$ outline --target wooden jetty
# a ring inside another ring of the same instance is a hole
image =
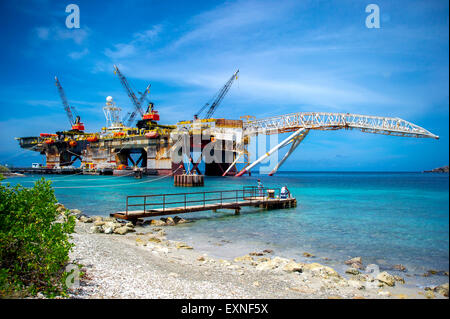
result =
[[[247,186],[242,189],[201,192],[185,193],[158,194],[150,195],[126,196],[126,210],[110,214],[111,217],[127,220],[135,222],[141,218],[148,218],[166,215],[172,215],[210,210],[215,211],[219,209],[229,209],[234,210],[235,214],[239,214],[242,207],[249,206],[258,207],[266,209],[278,209],[295,207],[298,203],[294,197],[280,198],[280,189],[275,189],[259,188],[251,186]]]

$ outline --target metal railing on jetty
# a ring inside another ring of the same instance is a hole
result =
[[[261,188],[254,186],[245,186],[241,189],[211,191],[203,192],[181,193],[175,193],[127,196],[126,201],[126,210],[110,214],[113,217],[128,220],[136,221],[140,218],[179,214],[184,213],[223,209],[231,209],[235,211],[235,214],[239,214],[242,207],[247,206],[252,206],[267,209],[289,208],[297,205],[296,199],[292,197],[285,198],[281,198],[280,188]]]
[[[244,186],[243,189],[227,190],[184,193],[153,194],[151,195],[137,195],[127,196],[126,201],[126,214],[128,215],[130,208],[140,208],[145,212],[157,211],[158,212],[165,212],[169,209],[176,208],[182,208],[187,209],[193,206],[207,208],[209,203],[220,204],[222,207],[225,203],[228,209],[233,207],[229,204],[235,204],[238,206],[243,200],[250,203],[259,202],[267,196],[268,196],[268,192],[273,192],[273,198],[280,197],[280,188],[259,188],[255,186]],[[140,202],[136,204],[136,200],[140,200]],[[151,209],[156,207],[158,209]]]

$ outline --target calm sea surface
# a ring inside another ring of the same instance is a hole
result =
[[[298,207],[289,209],[265,211],[257,208],[245,208],[240,216],[234,216],[232,211],[200,212],[183,216],[196,222],[167,228],[169,239],[181,240],[193,245],[196,249],[217,257],[230,258],[242,255],[254,250],[272,249],[276,255],[293,258],[304,262],[303,252],[313,253],[316,257],[307,260],[327,264],[342,272],[346,269],[343,263],[349,257],[362,256],[365,264],[373,263],[393,273],[392,265],[402,264],[409,268],[405,278],[416,285],[435,284],[449,281],[447,276],[422,277],[423,273],[430,269],[449,271],[449,174],[389,173],[280,172],[275,177],[257,176],[238,178],[206,178],[204,188],[174,188],[173,178],[149,177],[139,180],[129,177],[91,176],[44,176],[52,180],[58,200],[70,208],[77,208],[90,215],[104,215],[125,209],[125,196],[135,195],[227,189],[241,189],[245,185],[256,185],[256,179],[260,177],[265,187],[280,187],[286,184],[298,201]],[[24,178],[9,178],[8,182],[30,186],[39,176],[29,176]]]

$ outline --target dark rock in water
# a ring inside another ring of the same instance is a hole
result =
[[[313,254],[306,252],[305,253],[304,251],[303,256],[308,258],[315,257]]]
[[[393,266],[394,271],[395,270],[402,271],[407,271],[406,267],[404,265],[400,264],[397,264]]]
[[[177,224],[181,224],[188,223],[188,221],[183,218],[179,217],[180,216],[175,216],[173,219],[173,221]]]
[[[273,253],[273,250],[269,249],[265,249],[264,251],[263,249],[263,253],[265,253],[269,254]]]
[[[446,271],[441,271],[430,269],[432,270],[429,270],[421,276],[426,277],[428,277],[432,275],[447,276],[448,276],[448,272]]]
[[[265,253],[257,252],[252,252],[248,254],[251,256],[263,256],[264,254]]]
[[[345,264],[350,265],[354,264],[358,264],[362,265],[362,258],[360,257],[355,257],[350,259],[346,261],[345,260]]]

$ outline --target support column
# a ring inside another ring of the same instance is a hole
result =
[[[269,176],[271,176],[275,173],[277,172],[277,171],[281,166],[293,152],[303,140],[307,135],[309,133],[309,129],[307,129],[306,131],[299,136],[293,139],[291,147],[287,153],[286,153],[282,159],[276,166],[269,174]]]
[[[250,165],[247,167],[241,170],[236,176],[237,177],[242,176],[247,171],[248,171],[255,166],[266,159],[267,158],[273,153],[282,147],[283,147],[289,143],[290,141],[306,130],[302,128],[296,131],[287,138],[280,143],[274,147],[268,152],[266,153]]]

